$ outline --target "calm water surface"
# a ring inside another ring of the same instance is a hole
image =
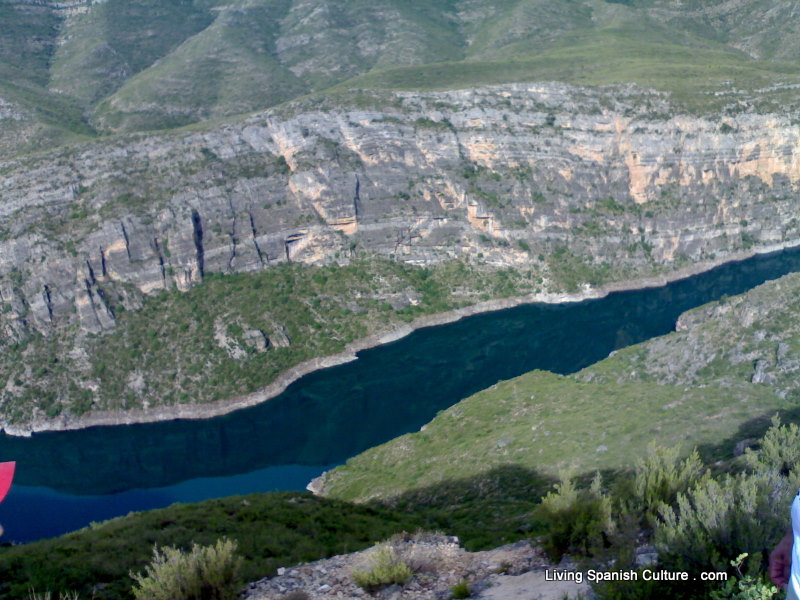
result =
[[[397,342],[359,353],[357,361],[311,374],[292,384],[283,394],[261,405],[210,420],[90,428],[82,431],[42,433],[26,439],[0,435],[0,460],[17,460],[16,483],[0,508],[0,521],[7,531],[4,540],[26,541],[52,536],[128,512],[215,497],[280,489],[303,489],[311,478],[365,449],[419,428],[439,412],[465,397],[498,382],[538,368],[568,374],[598,361],[614,350],[673,330],[675,320],[683,311],[726,295],[733,295],[800,268],[800,250],[790,250],[726,265],[708,272],[658,288],[612,294],[603,299],[562,305],[535,304],[471,317],[452,324],[419,330]]]

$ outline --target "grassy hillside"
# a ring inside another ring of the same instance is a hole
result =
[[[189,548],[192,543],[209,544],[224,536],[236,541],[244,561],[242,572],[243,581],[250,581],[273,574],[278,567],[362,549],[397,532],[415,529],[421,521],[415,517],[384,509],[360,507],[313,497],[302,492],[240,496],[134,514],[98,524],[58,538],[12,547],[0,547],[0,597],[7,599],[28,599],[30,589],[43,593],[50,590],[56,597],[59,592],[78,591],[82,597],[100,600],[132,598],[130,571],[140,572],[150,561],[154,544]]]
[[[3,0],[0,4],[0,20],[3,24],[0,34],[0,71],[3,75],[2,79],[20,85],[24,82],[44,87],[48,81],[49,60],[54,50],[60,21],[57,15],[43,6],[25,6]]]
[[[784,104],[794,105],[793,94],[769,88],[794,84],[800,81],[794,65],[756,61],[735,50],[715,44],[704,47],[687,46],[642,27],[625,25],[573,34],[536,53],[522,53],[510,59],[473,60],[400,68],[370,73],[343,83],[337,89],[369,88],[422,89],[462,88],[474,85],[488,85],[516,81],[562,81],[582,85],[601,85],[630,82],[672,93],[674,102],[684,110],[704,113],[715,112],[737,100],[744,102],[737,110],[747,107],[760,111],[774,110]]]
[[[6,26],[0,36],[0,70],[6,83],[17,88],[34,86],[39,94],[26,99],[26,107],[35,113],[51,114],[47,106],[60,101],[80,106],[79,123],[90,122],[103,131],[161,129],[265,108],[308,93],[343,87],[434,89],[516,81],[557,80],[590,85],[629,81],[675,93],[688,110],[713,110],[742,101],[764,111],[795,101],[784,88],[798,82],[800,46],[791,6],[776,2],[742,2],[735,6],[716,0],[691,7],[661,0],[614,2],[599,0],[493,0],[487,3],[474,0],[401,1],[287,0],[217,2],[213,0],[110,0],[68,12],[53,4],[25,5],[0,0],[0,17]],[[66,112],[61,128],[75,130],[74,113]],[[778,85],[781,92],[763,90]],[[707,93],[722,90],[722,96]]]
[[[278,104],[308,91],[308,86],[275,58],[273,48],[280,19],[284,16],[287,2],[258,3],[249,1],[236,11],[224,11],[201,31],[189,37],[148,69],[121,82],[121,88],[98,105],[94,118],[99,127],[109,129],[158,129],[178,126],[212,117],[244,112],[258,107]]]
[[[800,274],[791,274],[760,286],[743,295],[727,298],[690,311],[680,318],[677,333],[621,351],[610,360],[598,364],[575,376],[583,381],[625,383],[630,382],[655,382],[672,386],[692,386],[719,385],[734,391],[741,386],[765,389],[796,402],[800,399],[800,356],[800,299]]]
[[[763,285],[739,297],[690,311],[680,319],[687,329],[628,348],[570,377],[537,371],[498,384],[463,401],[439,415],[421,431],[397,439],[359,455],[326,476],[325,495],[359,502],[374,497],[385,498],[457,477],[474,476],[503,464],[532,469],[545,475],[626,469],[652,440],[664,445],[679,445],[686,451],[699,446],[707,460],[730,456],[734,443],[759,435],[774,412],[796,413],[800,407],[798,378],[800,341],[799,302],[800,276],[794,274]]]

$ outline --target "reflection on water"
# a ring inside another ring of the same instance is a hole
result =
[[[283,394],[259,406],[209,420],[92,428],[73,432],[41,433],[27,439],[0,436],[0,460],[17,460],[17,483],[27,487],[10,495],[7,504],[0,507],[0,520],[11,530],[8,514],[15,502],[36,504],[21,497],[35,487],[45,487],[71,496],[41,495],[42,501],[79,502],[72,495],[92,496],[84,501],[108,508],[127,490],[158,488],[133,494],[142,504],[127,500],[124,511],[167,504],[175,499],[163,490],[180,482],[200,478],[220,478],[261,471],[256,488],[248,491],[300,488],[327,465],[337,464],[366,449],[420,427],[441,410],[482,388],[537,368],[568,374],[599,360],[617,348],[671,331],[679,313],[724,295],[738,294],[764,281],[800,269],[800,251],[794,250],[753,258],[659,288],[613,294],[604,299],[564,305],[530,305],[471,317],[455,323],[421,330],[397,342],[360,353],[357,361],[308,375],[290,386]],[[195,482],[191,500],[238,493],[234,479]],[[302,480],[280,481],[268,468],[284,465],[302,465]],[[18,528],[18,539],[37,537]],[[109,514],[100,511],[89,520],[105,519]],[[19,520],[30,520],[20,512]]]

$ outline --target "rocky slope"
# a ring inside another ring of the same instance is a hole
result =
[[[436,534],[396,535],[385,543],[365,551],[353,553],[290,568],[280,568],[277,576],[263,579],[248,585],[243,596],[245,600],[300,599],[313,600],[329,598],[365,598],[374,597],[397,600],[429,600],[451,598],[453,586],[466,581],[472,597],[496,600],[509,600],[522,597],[540,600],[588,599],[594,597],[588,583],[546,581],[546,570],[553,570],[541,552],[526,541],[516,543],[481,552],[468,552],[459,546],[458,538]],[[369,569],[380,549],[390,549],[396,560],[406,563],[414,574],[410,581],[402,585],[396,584],[370,594],[354,583],[352,573]]]
[[[86,340],[113,331],[120,314],[138,309],[161,290],[189,290],[214,273],[255,273],[282,263],[347,264],[354,256],[383,257],[409,264],[433,265],[459,259],[485,271],[502,271],[530,282],[527,293],[574,292],[605,283],[659,274],[761,248],[795,244],[799,237],[795,191],[800,172],[797,150],[800,128],[785,117],[744,112],[716,120],[677,114],[665,95],[632,87],[585,89],[556,84],[514,85],[424,94],[359,92],[337,99],[321,99],[198,130],[114,138],[0,162],[2,205],[0,209],[0,288],[2,345],[25,353],[26,346],[60,344],[59,358],[87,371],[95,362]],[[32,368],[7,374],[2,403],[7,406],[38,374]],[[103,407],[103,397],[81,383],[88,406]],[[131,373],[134,389],[149,374]]]
[[[800,275],[791,274],[757,287],[746,294],[723,299],[683,314],[676,324],[676,332],[634,348],[625,349],[604,365],[588,369],[580,376],[584,381],[605,382],[656,381],[666,385],[698,386],[713,383],[732,389],[744,384],[769,389],[779,397],[794,401],[800,398],[798,379],[800,368],[797,352],[800,347],[800,322],[797,317],[800,307],[797,300],[800,289]]]

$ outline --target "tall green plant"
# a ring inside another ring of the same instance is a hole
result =
[[[664,447],[651,443],[648,447],[645,455],[637,460],[633,482],[633,495],[638,504],[638,508],[647,515],[654,516],[657,508],[660,504],[673,505],[679,493],[684,493],[703,475],[704,467],[696,450],[684,459],[680,459],[680,450],[678,446]]]
[[[772,426],[765,434],[757,451],[746,449],[744,458],[745,464],[754,472],[771,472],[776,475],[788,478],[792,485],[797,486],[800,482],[800,432],[800,428],[797,424],[781,425],[780,420],[777,416],[772,419]]]
[[[392,584],[404,584],[414,575],[407,563],[398,558],[393,548],[382,544],[375,550],[370,568],[362,570],[355,570],[352,574],[353,579],[356,584],[370,593]]]
[[[743,553],[730,562],[736,571],[737,576],[728,579],[721,589],[711,591],[710,596],[711,600],[772,600],[778,592],[777,587],[751,575],[747,575],[743,574],[741,568],[744,561],[747,557],[747,553]]]
[[[571,477],[565,477],[560,484],[555,484],[555,489],[546,495],[537,509],[537,517],[547,524],[547,531],[543,543],[545,551],[552,557],[557,559],[566,552],[576,552],[586,556],[594,555],[607,544],[609,537],[614,533],[616,526],[612,516],[612,505],[610,497],[603,491],[601,478],[598,473],[588,489],[578,489]]]

